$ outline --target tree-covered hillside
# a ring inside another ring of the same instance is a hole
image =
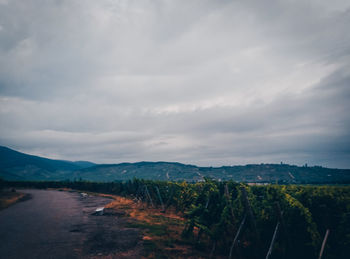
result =
[[[69,178],[72,172],[80,169],[94,165],[94,163],[83,161],[79,161],[75,162],[42,158],[42,157],[25,154],[8,148],[6,147],[0,146],[0,175],[3,179],[12,180],[61,180]]]
[[[350,169],[331,169],[318,166],[309,167],[284,164],[255,164],[239,166],[203,167],[172,162],[146,162],[111,164],[104,164],[96,165],[90,162],[75,162],[56,160],[27,155],[4,147],[0,147],[0,177],[7,180],[46,180],[50,181],[61,180],[76,180],[80,179],[99,182],[120,181],[130,180],[134,178],[156,180],[184,181],[191,182],[203,181],[205,177],[215,179],[219,181],[230,180],[237,182],[264,183],[283,183],[287,184],[306,183],[350,183]]]

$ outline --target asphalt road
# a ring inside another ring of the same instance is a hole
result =
[[[81,193],[41,190],[24,190],[20,192],[32,194],[32,199],[18,203],[4,210],[0,211],[0,258],[8,259],[15,258],[43,258],[47,259],[52,258],[83,258],[96,257],[113,254],[119,250],[126,250],[135,247],[138,241],[138,234],[135,230],[125,229],[121,228],[117,216],[92,216],[95,209],[109,203],[110,199],[94,196],[82,197]],[[123,242],[119,241],[122,237]],[[115,258],[113,255],[108,257]]]

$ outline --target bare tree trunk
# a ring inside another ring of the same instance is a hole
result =
[[[160,194],[160,192],[158,186],[155,186],[157,193],[158,196],[161,203],[162,208],[162,212],[165,212],[165,209],[162,198]]]
[[[292,253],[288,253],[292,248],[291,240],[287,230],[285,222],[283,216],[283,211],[281,211],[280,205],[277,201],[276,203],[276,210],[279,221],[281,223],[281,227],[285,238],[286,240],[286,248],[284,252],[283,258],[290,257],[290,256],[288,255]]]
[[[229,259],[233,258],[232,257],[233,249],[237,241],[241,231],[244,225],[246,220],[247,214],[245,214],[243,219],[238,229],[233,241],[231,246],[230,248]]]
[[[257,227],[254,215],[248,198],[246,190],[243,186],[241,189],[243,197],[243,200],[245,205],[246,211],[250,220],[251,226],[252,224],[253,229],[256,239],[256,249],[254,249],[255,256],[256,258],[260,257],[258,251],[261,251],[261,247],[262,247],[259,234],[258,235]]]
[[[154,209],[154,205],[152,199],[148,190],[147,186],[145,184],[145,191],[148,198],[149,199],[152,206]]]
[[[330,231],[331,230],[327,229],[323,240],[319,256],[319,258],[317,259],[321,259],[323,255],[324,250],[328,237]]]
[[[251,223],[253,227],[254,233],[256,237],[259,248],[260,246],[260,240],[259,235],[257,229],[255,218],[251,207],[248,198],[246,190],[243,186],[241,189],[242,190],[243,198],[245,206],[247,212]]]
[[[276,238],[279,228],[280,224],[280,222],[278,222],[275,228],[273,236],[271,241],[270,246],[265,259],[269,259],[270,255],[271,255],[272,251]]]

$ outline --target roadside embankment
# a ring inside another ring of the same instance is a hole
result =
[[[0,210],[4,209],[18,202],[26,200],[31,198],[30,194],[27,194],[15,191],[14,189],[10,190],[6,190],[0,191]]]

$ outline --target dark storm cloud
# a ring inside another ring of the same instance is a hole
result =
[[[270,162],[308,163],[336,167],[350,167],[350,118],[349,114],[350,80],[350,4],[346,1],[208,1],[134,1],[126,0],[80,1],[0,0],[0,143],[23,151],[51,157],[76,160],[83,159],[99,162],[115,162],[145,160],[166,160],[208,165],[236,164]]]

